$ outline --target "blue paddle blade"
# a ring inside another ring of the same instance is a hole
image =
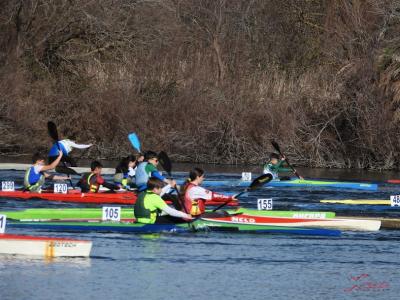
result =
[[[133,147],[134,148],[138,151],[136,152],[141,152],[141,144],[139,139],[137,135],[135,134],[137,133],[130,133],[128,136],[128,138]]]

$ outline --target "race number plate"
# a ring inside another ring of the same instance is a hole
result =
[[[121,207],[103,207],[102,214],[102,220],[105,221],[114,221],[119,222],[121,219]]]
[[[6,215],[0,215],[0,234],[4,233],[5,232],[6,224]]]
[[[14,181],[2,181],[2,191],[15,191],[15,186]]]
[[[258,199],[257,202],[257,206],[258,210],[273,210],[273,199],[271,198],[269,199]]]
[[[396,206],[400,206],[400,195],[392,195],[394,196],[390,196],[391,205],[392,207]]]
[[[67,194],[68,192],[68,186],[67,184],[63,184],[57,183],[55,184],[54,185],[54,193],[63,194]]]
[[[242,181],[251,181],[252,179],[252,173],[250,172],[242,172]]]

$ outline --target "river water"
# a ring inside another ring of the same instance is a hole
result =
[[[52,233],[10,229],[9,233],[52,235],[93,240],[92,257],[87,259],[78,258],[46,260],[32,257],[0,256],[0,299],[182,299],[285,299],[399,299],[400,287],[398,283],[400,264],[400,231],[383,230],[371,233],[344,232],[341,237],[334,238],[251,234],[214,233],[143,235],[95,233],[76,234],[68,233]],[[398,208],[331,206],[318,203],[322,199],[386,199],[393,194],[400,194],[400,186],[383,184],[377,192],[290,188],[263,188],[249,194],[241,199],[242,206],[255,208],[257,198],[274,198],[274,209],[293,209],[335,211],[345,215],[359,214],[400,216]],[[397,173],[354,173],[332,170],[302,170],[307,176],[314,177],[351,179],[355,177],[378,181],[395,177]],[[50,203],[43,201],[21,201],[0,198],[0,210],[33,207],[77,207],[73,204]],[[239,170],[214,169],[208,175],[214,179],[240,179]],[[2,170],[0,174],[0,179],[22,182],[23,172]],[[220,192],[238,192],[240,188],[227,187],[215,189]],[[176,177],[183,178],[186,174],[179,172]]]

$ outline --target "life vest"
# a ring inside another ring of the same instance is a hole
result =
[[[24,187],[31,191],[39,191],[41,187],[44,183],[45,179],[43,172],[39,172],[39,174],[36,174],[34,171],[34,166],[30,166],[32,167],[28,168],[25,174],[24,181]]]
[[[205,199],[191,199],[189,196],[189,192],[191,188],[198,186],[196,185],[191,183],[190,182],[186,188],[186,189],[184,197],[184,200],[186,211],[193,216],[197,216],[203,214],[205,211]]]
[[[85,173],[81,179],[80,184],[80,185],[82,192],[90,192],[97,193],[100,187],[100,184],[97,183],[97,177],[95,174],[91,173]]]
[[[156,210],[151,210],[145,207],[145,202],[150,204],[152,200],[159,196],[155,194],[153,192],[145,191],[144,191],[139,194],[134,206],[134,214],[137,221],[137,222],[147,224],[154,224],[158,215],[159,215],[160,211],[161,210],[155,209]]]
[[[114,176],[114,183],[117,183],[115,184],[120,185],[125,188],[126,187],[132,182],[131,178],[128,173],[124,174],[125,173],[116,173]]]

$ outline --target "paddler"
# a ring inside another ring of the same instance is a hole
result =
[[[197,216],[201,215],[205,213],[205,201],[210,200],[223,202],[238,201],[234,196],[229,196],[213,192],[201,187],[201,185],[204,180],[205,176],[205,172],[200,168],[193,168],[189,173],[189,177],[182,188],[182,195],[184,202],[185,207],[185,211],[189,213],[193,216]]]
[[[114,177],[114,184],[118,185],[120,188],[129,189],[131,188],[134,176],[135,176],[136,162],[136,157],[132,155],[129,155],[121,160],[116,169]]]
[[[64,155],[60,150],[56,159],[49,165],[45,165],[45,155],[40,152],[35,153],[32,158],[33,165],[27,169],[24,179],[24,184],[25,190],[28,190],[32,192],[40,192],[45,182],[45,178],[52,180],[66,180],[70,177],[54,175],[46,173],[44,172],[54,169],[58,164]]]
[[[279,175],[280,172],[289,172],[293,171],[292,169],[288,168],[284,168],[283,165],[284,164],[286,160],[285,156],[279,156],[279,154],[275,153],[271,153],[270,156],[269,162],[264,165],[263,174],[271,174],[273,177],[273,179],[288,180],[291,178],[285,176],[280,178]],[[300,179],[304,179],[301,176]]]
[[[82,178],[80,180],[76,186],[80,187],[82,192],[85,193],[89,192],[96,193],[99,191],[101,185],[111,190],[118,190],[119,188],[118,186],[107,182],[104,179],[101,175],[102,170],[103,166],[99,161],[93,161],[91,164],[91,172],[83,174]]]
[[[135,177],[136,179],[136,183],[139,192],[144,191],[147,187],[147,183],[150,177],[155,177],[167,184],[163,189],[161,196],[165,193],[169,193],[172,189],[176,187],[176,181],[165,178],[157,169],[158,161],[158,154],[152,151],[147,151],[144,155],[144,161],[139,164],[137,168]]]
[[[147,189],[139,194],[134,207],[134,214],[136,219],[138,223],[151,224],[173,224],[185,222],[185,220],[190,220],[192,219],[191,215],[185,213],[177,210],[168,206],[165,202],[160,196],[162,190],[166,183],[155,177],[150,177],[147,183]]]
[[[86,149],[92,146],[92,144],[78,144],[73,141],[69,139],[66,139],[59,141],[56,143],[54,143],[49,152],[48,157],[49,163],[53,162],[57,157],[58,153],[61,149],[64,155],[62,161],[66,162],[67,163],[72,167],[76,167],[76,164],[74,160],[69,156],[68,156],[71,151],[75,148],[80,149]]]
[[[114,183],[120,187],[120,188],[129,189],[134,186],[135,186],[134,181],[134,177],[135,177],[138,164],[144,160],[144,158],[143,154],[139,153],[136,157],[134,155],[130,155],[121,160],[120,162],[116,168],[116,172],[114,176]]]

